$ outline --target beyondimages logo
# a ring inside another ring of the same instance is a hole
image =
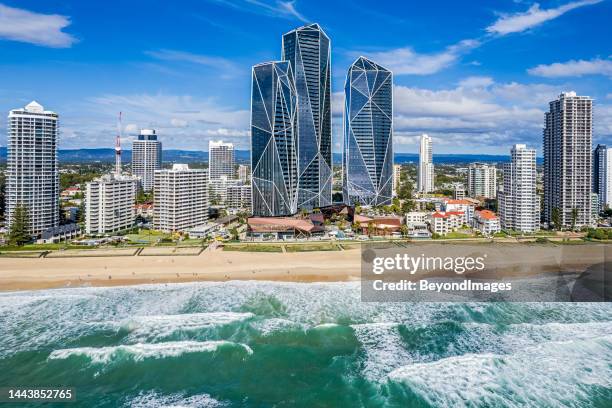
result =
[[[486,267],[485,262],[487,254],[480,256],[459,256],[453,257],[449,256],[445,257],[439,256],[427,256],[424,254],[417,256],[412,256],[408,254],[395,254],[395,256],[383,257],[378,256],[373,258],[372,263],[372,272],[377,275],[382,274],[387,271],[393,271],[406,272],[412,275],[422,272],[429,272],[438,271],[453,272],[457,274],[461,274],[468,272],[483,271]]]

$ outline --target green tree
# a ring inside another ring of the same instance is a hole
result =
[[[232,227],[229,231],[231,238],[233,241],[237,241],[239,239],[239,235],[238,231],[236,227]]]
[[[23,245],[31,240],[31,236],[28,232],[29,220],[29,214],[27,208],[23,205],[18,205],[13,211],[12,217],[12,221],[8,236],[9,244],[19,246]]]
[[[370,236],[370,237],[374,234],[375,230],[375,226],[374,222],[370,221],[367,226],[368,236]]]
[[[403,224],[402,224],[400,228],[400,233],[401,231],[402,236],[406,237],[408,234],[409,233],[409,229],[407,225]]]
[[[555,230],[561,230],[561,226],[560,213],[558,208],[554,207],[551,212],[551,221]]]
[[[81,224],[85,222],[85,202],[86,201],[82,200],[79,206],[77,214],[77,223]]]
[[[572,231],[575,230],[578,214],[578,210],[577,208],[573,208],[572,211],[571,225],[571,229]]]

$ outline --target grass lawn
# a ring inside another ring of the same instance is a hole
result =
[[[470,233],[464,233],[457,231],[452,231],[454,232],[450,232],[446,235],[441,237],[441,239],[456,239],[469,238],[473,238],[477,237],[474,234]]]
[[[286,251],[289,252],[301,252],[322,251],[336,251],[340,250],[336,244],[332,243],[307,243],[303,244],[289,244],[285,245]]]
[[[165,238],[170,238],[171,236],[170,234],[159,232],[161,231],[154,231],[142,230],[137,234],[128,234],[124,236],[131,242],[148,244],[155,243],[159,240]]]
[[[234,251],[255,252],[282,252],[282,245],[262,244],[238,244],[236,245],[225,245],[223,248],[224,251]]]
[[[73,249],[93,249],[94,247],[81,246],[77,246],[64,243],[60,243],[56,244],[28,244],[21,246],[0,246],[0,252],[9,251],[43,251],[50,250]]]

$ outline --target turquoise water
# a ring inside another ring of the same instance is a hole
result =
[[[81,288],[0,294],[0,386],[39,385],[76,387],[77,402],[63,405],[70,407],[331,407],[514,407],[531,406],[554,407],[612,407],[612,304],[514,303],[495,304],[361,303],[358,283],[307,284],[258,282],[224,282],[106,288]]]

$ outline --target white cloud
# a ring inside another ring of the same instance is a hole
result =
[[[528,73],[532,75],[552,78],[565,77],[578,77],[586,75],[596,75],[598,74],[612,77],[612,59],[603,60],[603,59],[596,58],[591,60],[572,60],[561,63],[559,62],[548,65],[542,64],[528,70]]]
[[[459,86],[463,88],[476,88],[487,87],[495,83],[491,77],[479,76],[471,76],[460,81]]]
[[[511,14],[502,14],[500,18],[491,25],[485,29],[492,34],[506,35],[512,33],[522,32],[539,25],[547,21],[552,20],[574,9],[585,6],[599,3],[604,0],[584,0],[571,2],[556,8],[546,9],[541,9],[538,3],[533,4],[527,11]]]
[[[271,1],[263,0],[210,0],[216,3],[220,4],[242,11],[273,17],[297,20],[307,23],[308,19],[301,14],[297,9],[295,5],[297,1],[285,1],[275,0]]]
[[[177,148],[191,150],[206,150],[210,139],[224,138],[236,143],[238,149],[248,149],[250,142],[248,138],[249,120],[250,114],[248,110],[240,110],[222,106],[215,99],[202,99],[187,95],[146,94],[114,95],[110,94],[91,98],[79,104],[79,111],[73,111],[59,107],[58,111],[62,112],[62,135],[60,142],[62,148],[112,146],[116,132],[116,119],[118,111],[122,111],[124,119],[128,124],[123,128],[126,135],[135,136],[141,128],[154,128],[166,148]]]
[[[184,62],[213,68],[223,73],[223,77],[230,77],[240,72],[239,67],[232,61],[222,57],[197,54],[182,51],[162,49],[161,50],[151,51],[147,51],[144,53],[158,60],[169,61]]]
[[[428,75],[436,73],[454,64],[462,55],[479,46],[480,41],[472,39],[466,39],[448,47],[443,52],[424,54],[419,54],[409,47],[400,48],[387,51],[368,53],[351,53],[356,56],[364,55],[372,59],[381,65],[391,70],[395,75]]]
[[[54,14],[42,14],[22,9],[9,7],[0,3],[0,39],[24,42],[47,47],[62,48],[69,47],[77,41],[73,36],[62,31],[66,27],[70,25],[70,19],[65,16]]]

